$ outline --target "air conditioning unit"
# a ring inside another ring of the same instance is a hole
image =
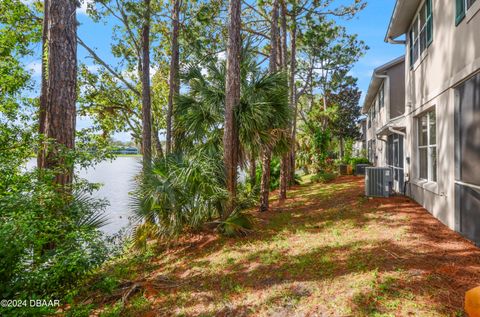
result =
[[[393,179],[392,174],[392,169],[387,167],[366,167],[365,170],[366,177],[365,178],[365,192],[366,196],[371,197],[389,197],[392,191],[392,183]]]
[[[368,167],[370,167],[370,164],[356,164],[355,169],[355,174],[356,176],[361,175],[365,175],[365,169]]]

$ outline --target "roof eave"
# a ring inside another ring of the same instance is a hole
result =
[[[385,42],[388,42],[389,40],[393,40],[406,33],[417,10],[422,0],[397,0],[392,14],[385,38]]]
[[[405,61],[405,56],[401,56],[393,60],[374,69],[370,83],[367,92],[362,109],[362,114],[366,114],[368,110],[372,104],[375,96],[383,81],[383,79],[376,76],[377,75],[381,75],[391,68]]]

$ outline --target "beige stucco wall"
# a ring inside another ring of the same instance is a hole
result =
[[[385,71],[385,75],[390,76],[390,82],[389,87],[384,79],[385,90],[384,93],[384,107],[378,107],[377,101],[379,91],[376,92],[375,100],[371,107],[376,106],[376,116],[372,121],[372,125],[367,131],[367,141],[370,140],[376,139],[376,153],[377,159],[376,166],[386,166],[387,162],[386,157],[386,137],[377,138],[377,132],[383,127],[387,125],[392,117],[397,117],[405,112],[405,63],[401,62],[393,66]]]
[[[410,66],[409,48],[406,44],[406,87],[407,139],[405,145],[405,155],[411,159],[407,169],[412,183],[411,191],[412,197],[424,206],[434,215],[454,230],[455,201],[454,184],[455,180],[454,133],[455,87],[480,69],[480,0],[476,2],[459,25],[455,27],[455,2],[448,0],[433,0],[433,42],[424,52],[411,70]],[[437,124],[437,168],[438,182],[432,183],[418,180],[418,157],[416,149],[417,144],[416,117],[420,114],[434,107],[436,108]]]

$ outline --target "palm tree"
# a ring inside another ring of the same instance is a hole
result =
[[[285,139],[288,121],[291,115],[291,111],[288,106],[288,93],[285,73],[279,72],[270,74],[262,70],[255,59],[248,51],[248,47],[242,50],[241,77],[241,90],[240,103],[235,112],[235,117],[239,138],[239,162],[241,167],[245,167],[248,159],[256,158],[263,148],[268,148],[276,151]],[[222,152],[222,143],[225,94],[225,85],[226,67],[225,62],[211,58],[203,65],[192,65],[182,77],[189,83],[189,93],[178,96],[176,106],[175,139],[179,142],[179,147],[184,153],[201,151],[212,154]]]
[[[193,65],[181,76],[189,85],[188,93],[176,97],[174,132],[177,153],[166,156],[154,162],[151,172],[145,174],[134,196],[135,209],[139,220],[144,221],[135,231],[136,241],[140,241],[140,246],[149,237],[167,237],[176,235],[186,228],[195,228],[207,222],[216,225],[224,234],[242,234],[252,223],[240,211],[250,206],[250,197],[239,197],[237,206],[229,217],[223,219],[228,199],[223,161],[223,131],[225,104],[225,87],[226,63],[212,58],[203,65]],[[239,161],[242,168],[246,167],[247,158],[255,158],[265,149],[271,149],[275,154],[279,148],[288,149],[285,137],[288,133],[287,124],[290,118],[290,110],[287,100],[286,76],[282,73],[269,74],[263,70],[244,47],[241,67],[241,89],[240,104],[236,107],[234,116],[239,138]]]

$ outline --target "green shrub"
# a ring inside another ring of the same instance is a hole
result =
[[[320,183],[327,183],[335,179],[336,178],[336,174],[334,173],[324,172],[322,171],[318,173],[311,177],[311,181],[313,182]]]
[[[198,229],[205,223],[220,216],[228,196],[225,186],[223,160],[200,154],[195,157],[188,158],[175,155],[160,159],[154,162],[150,173],[143,175],[133,195],[132,207],[140,224],[134,232],[134,237],[138,245],[144,245],[145,240],[153,236],[164,238],[176,236],[188,229]]]
[[[226,220],[222,221],[218,227],[218,229],[223,235],[231,237],[236,236],[244,236],[248,234],[253,228],[253,218],[248,214],[243,213],[239,212],[233,212]]]
[[[110,252],[98,228],[105,223],[101,215],[106,203],[94,199],[89,195],[91,187],[79,181],[75,184],[72,195],[66,194],[54,186],[50,175],[42,175],[36,171],[16,175],[16,183],[9,191],[0,193],[0,265],[0,297],[8,299],[60,299],[85,276],[104,261]],[[0,308],[0,315],[17,316],[28,316],[38,314],[45,314],[48,309],[28,308]]]
[[[281,165],[280,159],[276,157],[273,157],[271,161],[270,185],[270,190],[272,191],[278,189],[280,185],[280,181]],[[258,162],[256,170],[256,183],[258,187],[260,186],[262,174],[262,169],[261,162]],[[294,183],[298,185],[299,183],[300,185],[301,178],[299,175],[295,174],[295,176]],[[247,179],[247,184],[249,181],[249,179]],[[259,187],[258,190],[259,192]]]
[[[353,157],[355,158],[351,158],[348,163],[349,164],[352,166],[353,173],[355,174],[355,169],[357,164],[371,164],[367,158],[363,157]]]
[[[345,163],[352,165],[352,166],[354,169],[357,164],[370,164],[369,160],[367,158],[363,157],[353,157],[355,158],[351,158],[348,162]]]

